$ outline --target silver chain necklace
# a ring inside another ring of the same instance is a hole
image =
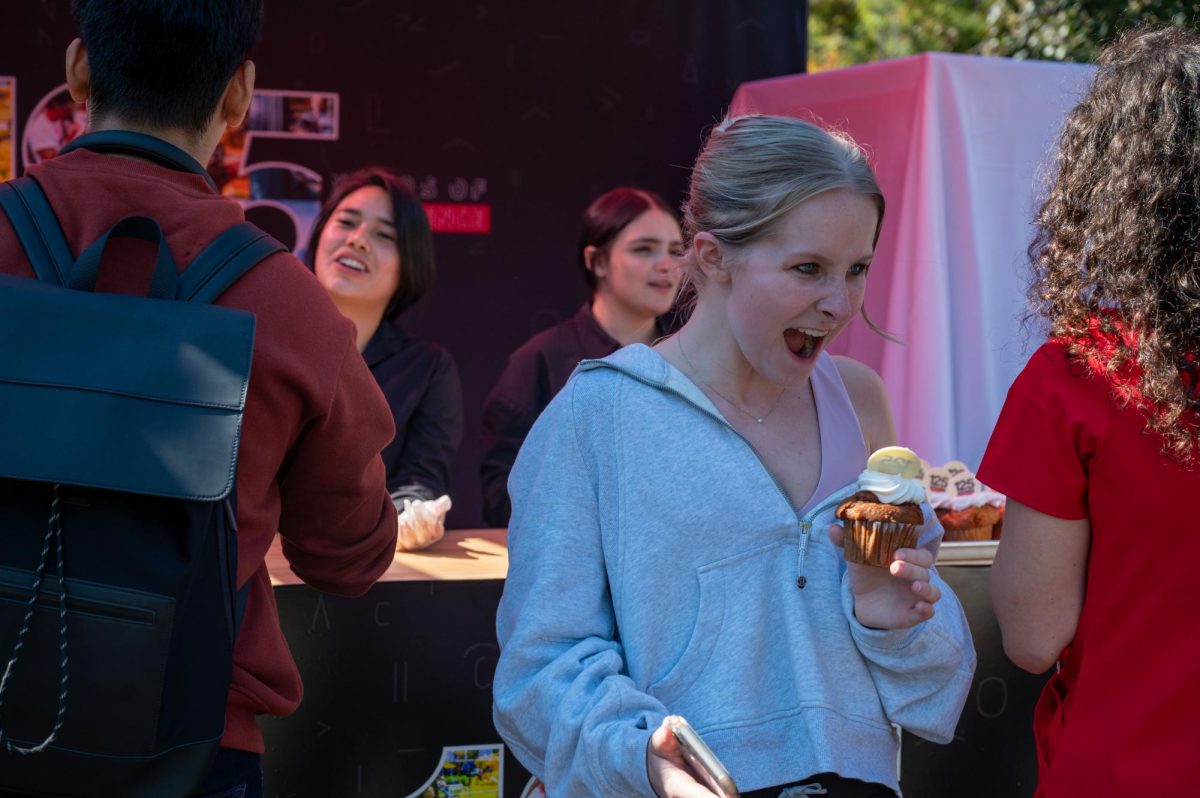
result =
[[[702,385],[706,387],[732,407],[761,425],[774,412],[786,390],[782,389],[766,413],[760,416],[750,412],[718,390],[710,383],[700,376],[699,371],[686,352],[683,345],[681,336],[678,341],[680,351],[688,365]]]

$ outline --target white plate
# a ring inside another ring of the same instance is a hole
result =
[[[937,564],[968,565],[992,565],[998,543],[998,541],[990,540],[982,541],[942,542],[937,560]]]

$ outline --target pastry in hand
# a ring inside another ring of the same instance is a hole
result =
[[[920,503],[926,499],[925,487],[916,477],[921,471],[921,461],[911,450],[896,445],[878,450],[868,459],[867,468],[859,475],[857,492],[842,502],[835,511],[835,517],[842,521],[845,528],[844,551],[847,561],[885,568],[889,567],[898,549],[915,547],[924,516]]]

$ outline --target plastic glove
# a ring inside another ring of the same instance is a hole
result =
[[[404,508],[398,515],[398,528],[397,551],[410,551],[424,548],[440,540],[445,535],[444,519],[452,504],[449,495],[442,495],[436,499],[427,501],[403,499]]]

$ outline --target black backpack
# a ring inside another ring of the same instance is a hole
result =
[[[233,648],[246,592],[236,590],[235,479],[238,443],[251,363],[255,323],[254,314],[209,304],[256,263],[285,247],[246,222],[220,235],[180,274],[159,226],[149,217],[126,217],[75,259],[37,182],[28,177],[0,185],[0,200],[39,279],[0,276],[0,793],[66,796],[192,796],[210,768],[222,735]],[[154,275],[147,298],[94,292],[105,243],[123,235],[157,245]],[[168,143],[140,134],[108,131],[84,136],[71,147],[139,154],[178,169],[203,173],[199,163]]]

